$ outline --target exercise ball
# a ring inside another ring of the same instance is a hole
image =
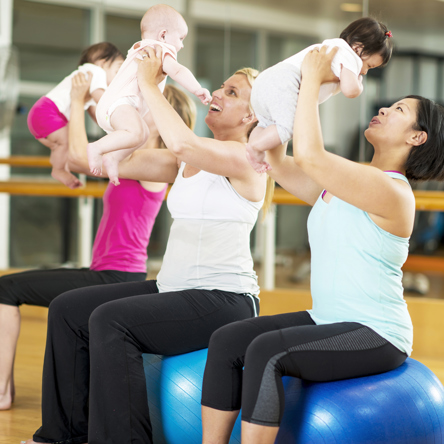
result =
[[[275,444],[444,444],[444,388],[437,378],[427,367],[409,357],[405,363],[395,370],[377,375],[332,382],[320,383],[304,381],[297,378],[284,377],[285,407],[283,418]],[[171,357],[144,354],[144,364],[147,386],[150,414],[153,427],[153,435],[155,444],[195,444],[201,442],[201,388],[207,353],[207,349]],[[240,443],[240,415],[234,428],[230,443]]]
[[[284,377],[285,395],[285,411],[276,442],[280,444],[296,443],[301,444],[334,444],[444,444],[444,387],[433,373],[425,366],[409,357],[404,364],[392,371],[377,375],[325,383],[314,383],[288,377]]]
[[[143,355],[150,415],[153,431],[153,440],[155,444],[199,444],[202,440],[201,401],[202,380],[207,356],[207,348],[194,352],[173,356],[163,356],[147,354]],[[241,423],[240,415],[237,420],[231,437],[230,444],[240,444]]]

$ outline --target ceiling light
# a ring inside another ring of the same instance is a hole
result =
[[[362,12],[362,4],[352,3],[342,3],[340,6],[341,10],[347,12]]]

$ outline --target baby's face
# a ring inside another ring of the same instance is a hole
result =
[[[351,46],[355,53],[362,59],[363,65],[360,74],[362,75],[366,75],[369,69],[377,68],[382,65],[383,61],[382,56],[377,53],[370,55],[363,54],[362,44],[356,43]]]
[[[179,52],[183,47],[183,42],[188,32],[188,28],[185,22],[181,20],[176,27],[169,29],[165,36],[165,42],[175,47],[176,51]]]
[[[379,54],[373,54],[370,56],[361,55],[361,59],[363,63],[363,65],[360,74],[362,75],[366,75],[369,69],[372,69],[380,66],[383,62],[382,56]]]

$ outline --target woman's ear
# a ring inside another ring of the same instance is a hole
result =
[[[428,134],[424,131],[415,131],[415,133],[411,138],[411,144],[414,146],[418,146],[422,145],[426,142],[428,138]]]
[[[241,120],[243,121],[241,122],[248,124],[252,123],[256,121],[257,121],[257,119],[254,113],[252,112]]]

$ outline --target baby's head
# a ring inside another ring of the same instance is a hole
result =
[[[178,51],[183,48],[183,42],[188,32],[188,28],[185,21],[180,13],[168,5],[159,4],[150,8],[144,15],[141,21],[141,29],[142,39],[151,39],[160,41],[171,45],[175,47],[177,52]]]
[[[107,75],[108,86],[117,73],[124,60],[124,56],[117,47],[110,43],[106,42],[95,44],[88,47],[83,51],[79,62],[79,66],[88,63],[94,64],[104,69]]]
[[[363,17],[353,22],[342,31],[340,37],[346,41],[363,61],[363,66],[361,74],[366,74],[369,69],[385,66],[389,61],[391,57],[393,48],[392,37],[391,33],[384,24],[370,17]]]

